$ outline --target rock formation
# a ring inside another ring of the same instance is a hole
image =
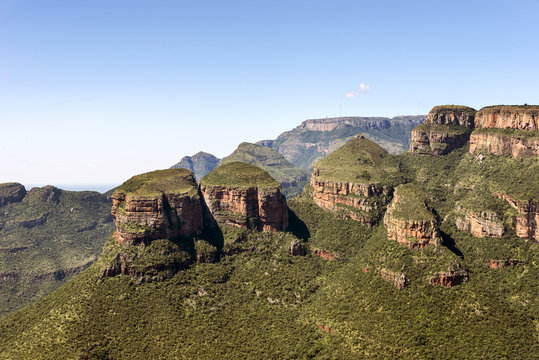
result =
[[[306,254],[306,249],[304,245],[300,240],[297,239],[292,241],[289,247],[289,249],[290,255],[295,256],[305,256]]]
[[[18,183],[4,183],[0,185],[0,206],[7,205],[5,204],[19,202],[23,199],[26,194],[26,190],[24,186]]]
[[[112,196],[113,203],[112,212],[116,226],[116,237],[120,244],[131,245],[148,245],[152,240],[161,239],[172,239],[200,234],[202,230],[202,207],[193,173],[185,169],[170,169],[156,171],[136,176],[132,178],[117,188]]]
[[[388,239],[396,241],[412,249],[419,249],[424,248],[430,245],[438,245],[442,242],[439,232],[439,218],[428,208],[426,195],[417,185],[409,184],[399,186],[395,190],[393,199],[387,210],[384,219],[384,225],[386,226]]]
[[[180,162],[172,166],[171,168],[182,168],[190,170],[193,172],[196,179],[199,180],[211,171],[218,166],[220,160],[213,155],[205,152],[199,152],[192,156],[186,156],[182,158]]]
[[[491,268],[492,269],[498,269],[507,267],[511,267],[517,265],[519,262],[519,260],[511,259],[492,259],[486,262],[487,266]]]
[[[281,186],[265,171],[260,168],[250,164],[238,162],[231,162],[219,166],[202,179],[200,183],[200,189],[209,210],[217,222],[244,228],[255,229],[262,231],[284,231],[288,225],[288,209],[286,203],[286,199],[281,190]]]
[[[478,212],[467,209],[461,206],[457,206],[456,210],[457,216],[455,222],[456,227],[461,231],[467,232],[476,237],[495,237],[500,238],[504,232],[504,226],[502,221],[495,212],[486,210]]]
[[[471,135],[470,140],[470,153],[476,153],[485,152],[492,153],[496,155],[510,155],[514,157],[525,156],[534,156],[539,155],[539,106],[490,106],[482,108],[476,115],[475,125],[476,129]]]
[[[379,270],[381,278],[393,284],[397,289],[401,290],[405,288],[407,284],[408,280],[404,274],[400,273],[384,268],[383,268]]]
[[[448,153],[457,148],[461,147],[468,141],[471,132],[474,126],[475,109],[466,106],[448,105],[443,106],[437,106],[432,109],[427,116],[426,121],[413,129],[410,150],[413,154],[422,154],[443,155]]]
[[[355,220],[371,226],[378,221],[390,199],[394,184],[400,180],[395,176],[398,172],[398,166],[391,162],[391,156],[380,146],[360,135],[337,150],[315,164],[311,180],[314,202],[323,209],[331,211],[338,217]]]
[[[519,237],[539,242],[539,201],[532,200],[526,201],[518,201],[505,194],[499,194],[499,197],[507,201],[512,207],[518,211],[518,214],[512,218],[512,225],[513,229]]]
[[[468,280],[468,276],[467,272],[461,269],[453,270],[455,269],[450,269],[446,272],[440,272],[430,278],[430,284],[435,285],[440,285],[444,287],[451,287],[462,284]]]

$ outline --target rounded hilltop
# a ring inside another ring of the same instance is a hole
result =
[[[216,168],[211,172],[201,179],[200,184],[204,186],[224,186],[241,188],[252,187],[262,188],[273,187],[279,187],[280,185],[276,180],[272,178],[270,174],[264,170],[254,165],[242,162],[231,162],[222,164]]]
[[[398,163],[393,156],[380,146],[362,135],[358,135],[352,140],[347,143],[324,158],[315,163],[313,176],[319,179],[341,182],[360,183],[377,183],[379,184],[392,183],[399,172],[399,168]]]
[[[170,194],[178,194],[197,195],[197,185],[193,174],[190,170],[184,169],[178,169],[174,169],[158,170],[134,176],[115,189],[114,193],[121,193],[139,196],[152,196],[165,193]]]

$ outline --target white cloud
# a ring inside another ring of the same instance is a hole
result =
[[[356,90],[350,91],[345,94],[345,98],[354,98],[361,94],[365,94],[369,92],[371,88],[370,84],[366,84],[362,83],[358,86],[360,87]]]

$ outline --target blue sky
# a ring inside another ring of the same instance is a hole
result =
[[[173,165],[182,157],[202,150],[226,157],[240,142],[273,138],[306,119],[339,115],[342,107],[342,115],[385,116],[426,113],[437,104],[463,104],[478,108],[494,104],[539,104],[539,1],[315,1],[135,1],[131,0],[55,1],[0,0],[0,172],[0,182],[15,181],[26,183],[119,183],[136,174]]]

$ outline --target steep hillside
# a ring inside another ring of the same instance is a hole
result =
[[[200,179],[215,168],[219,164],[219,159],[213,155],[205,152],[199,152],[192,156],[184,156],[179,163],[175,164],[170,168],[182,168],[190,170],[194,173],[196,179]]]
[[[50,186],[32,189],[28,191],[19,183],[0,184],[0,313],[8,312],[21,307],[45,295],[94,262],[101,251],[104,241],[114,227],[110,215],[110,202],[102,195],[96,192],[78,192],[66,191]]]
[[[344,117],[307,120],[294,129],[283,133],[274,140],[264,140],[257,143],[257,144],[275,149],[296,166],[306,171],[310,171],[315,161],[343,145],[356,135],[361,134],[374,141],[391,153],[396,154],[406,151],[410,145],[410,136],[412,128],[425,120],[425,115],[417,116],[400,116],[392,118],[376,117]]]
[[[254,144],[244,142],[239,145],[237,149],[228,156],[222,159],[221,163],[225,163],[237,161],[243,162],[255,165],[265,170],[276,180],[280,183],[284,194],[288,197],[293,197],[301,194],[305,185],[308,181],[307,174],[303,171],[292,164],[283,157],[280,153],[273,149]]]

